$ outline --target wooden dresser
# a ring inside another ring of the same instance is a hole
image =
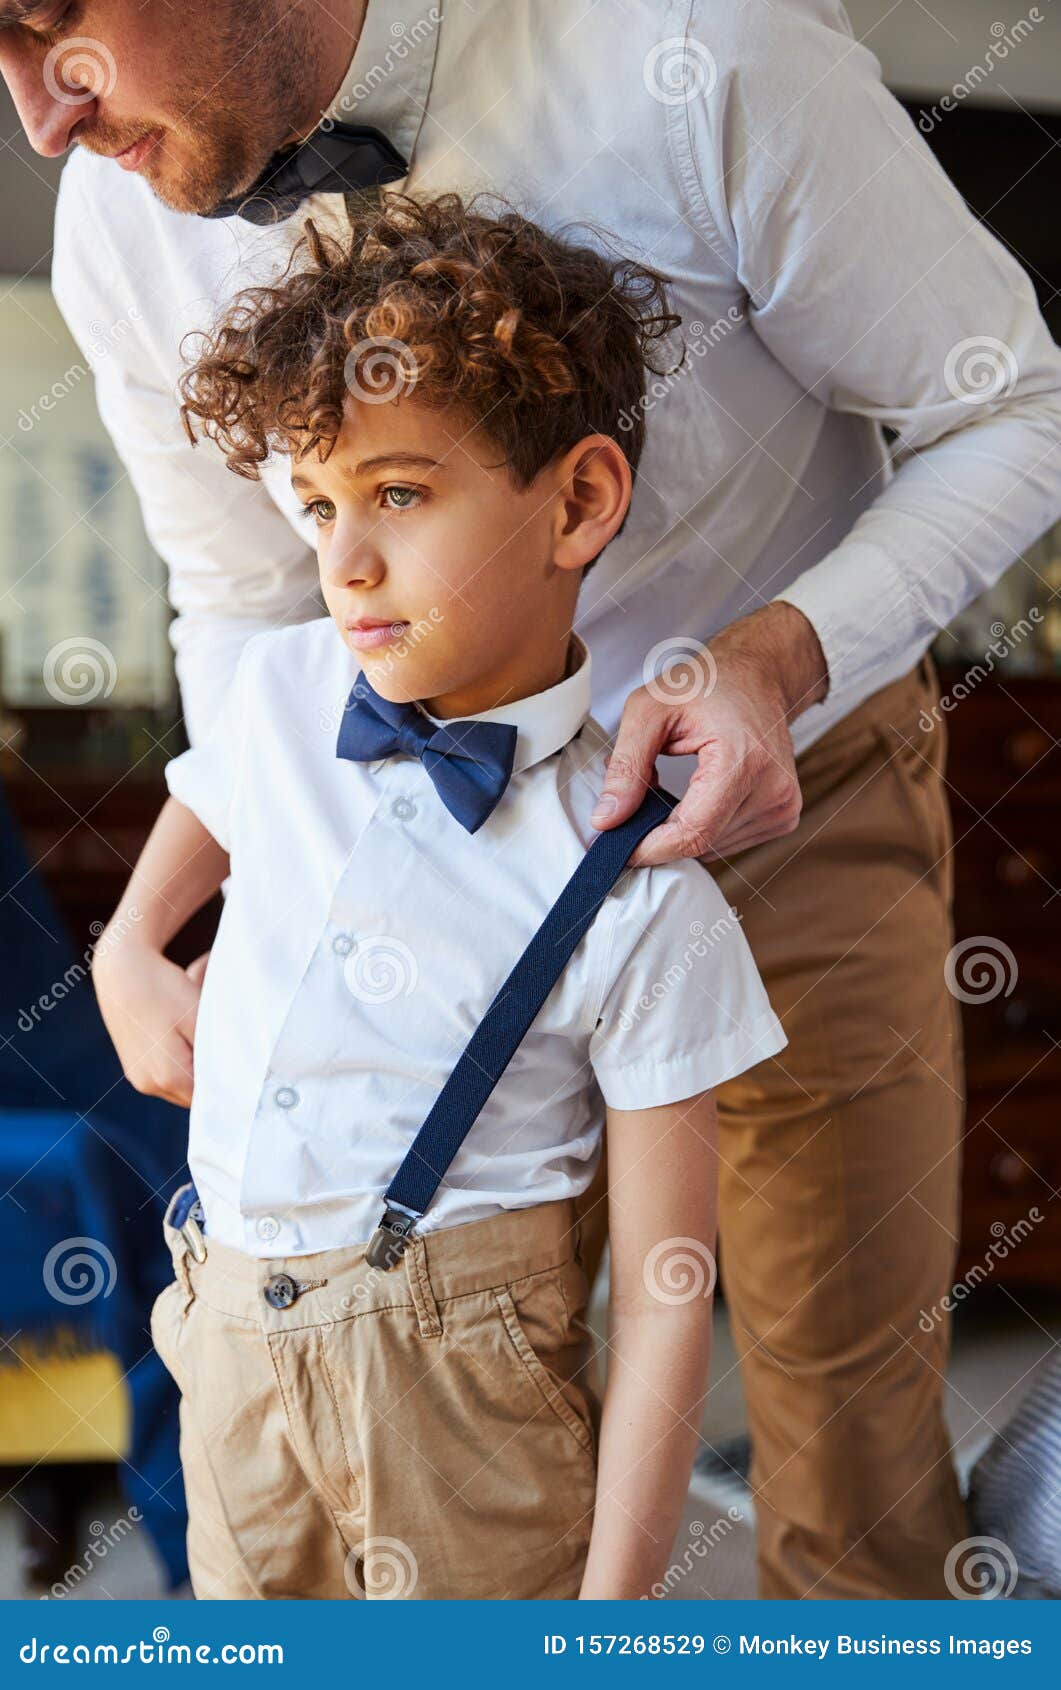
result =
[[[955,924],[958,943],[983,938],[963,955],[959,983],[969,999],[962,1007],[968,1096],[966,1130],[961,1272],[991,1260],[991,1279],[1061,1287],[1061,863],[1061,680],[988,677],[947,715],[950,751],[948,777],[955,836],[956,885]],[[942,671],[941,683],[946,694],[959,676]],[[1000,1254],[1018,1226],[1014,1247]]]

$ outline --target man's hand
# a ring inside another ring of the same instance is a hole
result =
[[[108,942],[105,930],[92,965],[92,976],[103,1019],[117,1051],[126,1078],[139,1091],[184,1107],[190,1105],[193,1087],[193,1040],[201,989],[209,952],[199,957],[185,969],[167,959],[161,952],[125,935]]]
[[[803,807],[788,724],[828,691],[828,673],[820,642],[808,619],[793,606],[777,601],[722,630],[700,653],[675,659],[675,673],[650,679],[628,697],[592,824],[601,829],[612,828],[637,810],[653,780],[657,756],[697,754],[698,767],[685,794],[668,821],[648,834],[630,857],[630,866],[648,866],[687,857],[722,858],[795,830]]]

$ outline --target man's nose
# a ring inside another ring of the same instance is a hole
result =
[[[0,50],[0,66],[24,131],[35,152],[44,157],[57,157],[71,146],[72,132],[92,119],[96,104],[96,92],[90,76],[84,86],[80,80],[80,69],[73,66],[65,67],[60,59],[51,65],[27,62],[11,63],[9,54]]]

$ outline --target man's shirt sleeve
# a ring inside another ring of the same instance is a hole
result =
[[[252,691],[253,643],[246,643],[237,661],[236,669],[213,716],[209,730],[196,745],[167,762],[164,772],[169,793],[193,812],[224,850],[232,854],[233,812],[240,781],[246,769],[246,741],[253,714]]]
[[[264,628],[320,616],[313,549],[297,534],[260,482],[247,480],[230,471],[219,448],[207,438],[193,448],[180,421],[177,389],[160,351],[181,338],[171,304],[177,285],[173,278],[153,276],[152,206],[147,207],[144,227],[127,227],[124,197],[106,209],[96,203],[106,186],[100,172],[115,166],[75,150],[61,176],[56,212],[52,288],[58,307],[94,376],[97,408],[138,497],[148,538],[169,568],[169,597],[177,614],[170,631],[187,730],[193,745],[205,734],[227,688],[245,640]],[[216,307],[204,299],[201,328],[208,328]]]
[[[918,656],[938,631],[1061,515],[1061,353],[1043,321],[1031,281],[1022,266],[971,212],[936,162],[922,132],[882,83],[878,58],[853,37],[842,5],[829,22],[803,8],[759,5],[723,8],[695,0],[689,34],[711,58],[688,107],[692,215],[714,251],[727,261],[749,296],[751,322],[771,353],[825,406],[871,418],[896,432],[889,483],[838,546],[777,596],[804,610],[821,638],[835,694]]]

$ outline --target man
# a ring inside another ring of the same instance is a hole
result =
[[[1022,269],[970,215],[856,40],[840,0],[690,0],[584,8],[557,0],[424,7],[390,0],[188,0],[177,10],[126,0],[0,0],[0,62],[34,147],[49,156],[77,143],[58,195],[55,294],[81,346],[116,318],[134,322],[95,363],[99,407],[141,499],[148,532],[170,566],[178,676],[193,741],[209,723],[243,640],[262,624],[321,614],[283,461],[265,466],[265,485],[241,481],[180,433],[173,396],[183,332],[207,325],[221,301],[282,263],[306,216],[342,219],[341,193],[318,193],[272,224],[209,214],[261,184],[276,148],[313,135],[308,162],[329,158],[334,122],[371,127],[359,160],[378,188],[499,190],[551,228],[590,221],[615,245],[670,275],[688,349],[685,364],[646,395],[647,443],[629,520],[585,583],[577,625],[594,654],[594,713],[618,740],[606,780],[612,826],[635,807],[653,768],[684,800],[632,861],[702,856],[735,903],[791,1042],[786,1053],[722,1092],[722,1245],[752,1433],[761,1587],[764,1597],[944,1597],[946,1552],[967,1534],[941,1413],[946,1331],[921,1332],[917,1314],[950,1287],[957,1221],[961,1054],[943,967],[950,946],[948,824],[926,649],[933,635],[1061,513],[1061,363]]]

